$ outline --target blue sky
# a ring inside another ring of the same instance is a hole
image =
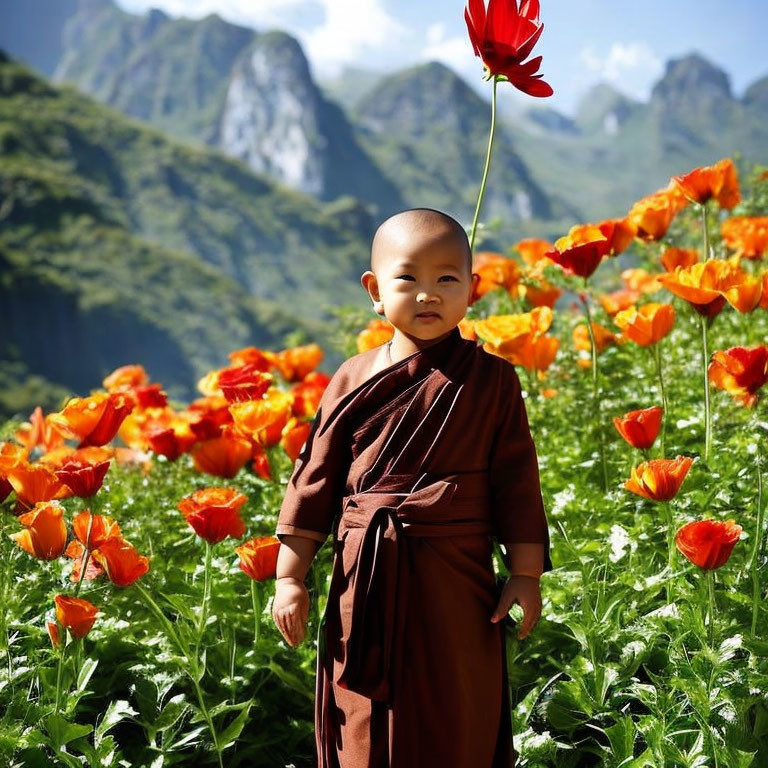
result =
[[[538,101],[571,115],[582,93],[598,82],[609,82],[634,98],[645,99],[667,60],[697,51],[727,72],[737,96],[753,81],[768,74],[765,34],[768,29],[768,4],[762,0],[654,0],[623,2],[618,0],[541,0],[541,17],[546,27],[536,51],[544,57],[541,71],[556,93],[550,99],[536,100],[505,88],[507,100],[524,107]],[[316,76],[321,79],[335,76],[345,65],[387,71],[434,58],[445,62],[482,91],[490,87],[482,82],[482,65],[472,54],[463,17],[464,2],[455,0],[116,0],[124,9],[139,12],[158,6],[173,16],[199,17],[214,12],[231,21],[260,29],[279,27],[297,36],[302,41]]]

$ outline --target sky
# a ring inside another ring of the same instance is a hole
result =
[[[768,73],[768,47],[765,42],[765,31],[768,27],[768,3],[763,0],[633,0],[541,0],[541,18],[545,28],[535,51],[544,57],[540,70],[555,91],[553,96],[543,100],[527,96],[508,86],[504,91],[513,108],[532,106],[537,101],[572,116],[581,97],[596,83],[607,82],[633,98],[646,100],[668,61],[697,51],[729,74],[735,95],[740,96],[748,85]],[[490,85],[482,81],[483,67],[468,41],[463,15],[464,3],[456,0],[116,0],[123,9],[140,13],[157,6],[172,16],[201,17],[214,12],[226,19],[261,31],[278,27],[298,37],[307,54],[316,80],[333,79],[346,66],[386,72],[433,59],[446,63],[477,89],[489,93]]]

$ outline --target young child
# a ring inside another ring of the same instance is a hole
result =
[[[276,534],[280,540],[273,619],[288,643],[296,647],[304,638],[310,598],[303,582],[318,547],[333,533],[334,557],[326,610],[319,629],[315,713],[318,768],[507,768],[514,765],[503,630],[511,604],[519,602],[525,614],[518,637],[526,637],[541,615],[539,576],[552,568],[547,521],[541,495],[537,457],[515,367],[461,336],[457,325],[464,316],[479,277],[471,272],[471,252],[464,228],[449,215],[430,209],[413,209],[391,216],[378,228],[372,244],[371,269],[360,277],[377,313],[385,316],[395,329],[391,342],[348,358],[336,371],[323,395],[313,427],[296,462],[279,516]],[[494,538],[504,546],[509,576],[503,586],[496,581],[492,558]]]

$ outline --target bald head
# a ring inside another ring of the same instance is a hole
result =
[[[395,214],[384,221],[378,228],[373,239],[371,251],[371,270],[377,275],[387,261],[403,253],[416,251],[423,246],[435,246],[448,245],[455,251],[457,247],[464,255],[463,265],[467,274],[471,274],[472,258],[469,242],[465,231],[461,224],[449,215],[437,210],[428,208],[414,208]]]

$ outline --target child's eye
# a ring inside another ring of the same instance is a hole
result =
[[[450,275],[442,275],[440,279],[444,278],[444,277],[449,279],[450,280],[456,280],[458,279],[454,276]]]
[[[411,275],[407,274],[405,274],[398,276],[397,279],[408,279],[412,280],[414,279]]]

